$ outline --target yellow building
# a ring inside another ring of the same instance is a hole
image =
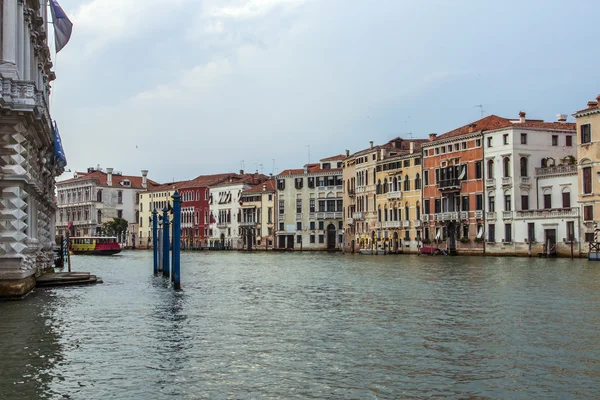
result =
[[[600,220],[600,107],[600,94],[596,100],[588,102],[587,108],[579,111],[572,115],[576,118],[577,140],[578,182],[579,183],[578,194],[578,198],[581,208],[582,221],[583,221],[581,234],[585,242],[591,242],[600,241],[600,238],[594,238],[594,221]]]
[[[173,204],[172,196],[174,193],[178,183],[172,183],[155,186],[144,192],[140,192],[139,213],[139,219],[138,224],[139,234],[137,242],[137,246],[141,248],[150,248],[152,245],[152,212],[155,208],[161,217],[163,208]],[[170,226],[170,237],[172,237],[171,224]],[[173,216],[169,214],[170,220]]]
[[[378,248],[395,253],[417,253],[421,242],[421,199],[422,177],[420,143],[424,140],[402,141],[395,146],[385,146],[380,149],[379,161],[377,163],[376,189],[377,207],[377,222],[376,235]]]
[[[242,192],[240,205],[241,209],[241,215],[239,225],[240,233],[243,243],[243,248],[247,250],[270,250],[274,248],[274,211],[276,192],[275,179],[269,179]]]
[[[356,170],[355,168],[356,158],[353,154],[351,157],[349,150],[346,150],[346,158],[342,161],[343,201],[343,219],[344,237],[342,250],[345,252],[352,252],[356,247],[355,241],[356,233],[356,226],[354,222],[354,217],[356,217]],[[360,220],[358,217],[357,222]]]

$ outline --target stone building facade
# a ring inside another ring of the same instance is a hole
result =
[[[63,172],[54,156],[54,138],[49,106],[50,82],[55,79],[47,41],[48,21],[45,3],[38,0],[5,0],[1,2],[2,9],[0,77],[0,145],[2,149],[0,182],[2,223],[0,227],[0,296],[19,296],[25,294],[35,286],[35,277],[43,270],[53,266],[54,224],[55,205],[54,200],[55,178]]]

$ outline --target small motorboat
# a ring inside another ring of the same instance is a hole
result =
[[[74,237],[70,239],[70,251],[76,255],[113,255],[121,252],[121,248],[117,241],[117,237]]]

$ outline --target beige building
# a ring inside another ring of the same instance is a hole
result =
[[[274,229],[275,231],[274,211],[276,194],[274,178],[243,191],[240,204],[241,208],[241,219],[239,224],[240,234],[243,240],[243,248],[249,250],[270,250],[274,248]]]
[[[578,201],[581,207],[582,223],[582,230],[581,235],[585,242],[597,242],[598,238],[594,236],[594,222],[600,219],[600,106],[600,94],[595,101],[589,101],[586,109],[581,110],[572,115],[576,118],[577,140],[578,182],[579,183],[578,194]]]

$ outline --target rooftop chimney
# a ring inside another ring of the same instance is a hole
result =
[[[148,170],[143,170],[141,171],[142,175],[142,188],[146,189],[147,187],[147,180]]]
[[[598,103],[600,103],[600,95],[598,95],[597,98],[596,97]]]
[[[557,114],[557,118],[558,122],[565,123],[567,119],[567,114]]]
[[[414,142],[411,141],[409,144],[409,148],[410,154],[413,154],[414,152]]]
[[[372,149],[374,146],[374,142],[372,141],[370,141],[370,148]]]
[[[106,168],[107,176],[107,184],[108,186],[112,186],[112,178],[113,168]]]
[[[304,174],[307,174],[308,172],[308,165],[305,165],[304,168]]]
[[[242,175],[244,174],[244,170],[242,169],[241,168],[239,174]]]
[[[526,113],[522,111],[520,111],[519,114],[520,119],[519,121],[520,123],[524,123],[526,119],[525,120],[526,114]]]
[[[263,184],[262,186],[262,190],[265,191],[266,191],[266,184]]]
[[[430,133],[429,136],[429,140],[430,142],[435,140],[437,136],[437,133]]]
[[[589,101],[588,104],[588,108],[597,108],[599,102],[597,101]]]
[[[346,149],[345,152],[347,158],[350,154],[350,150]]]

